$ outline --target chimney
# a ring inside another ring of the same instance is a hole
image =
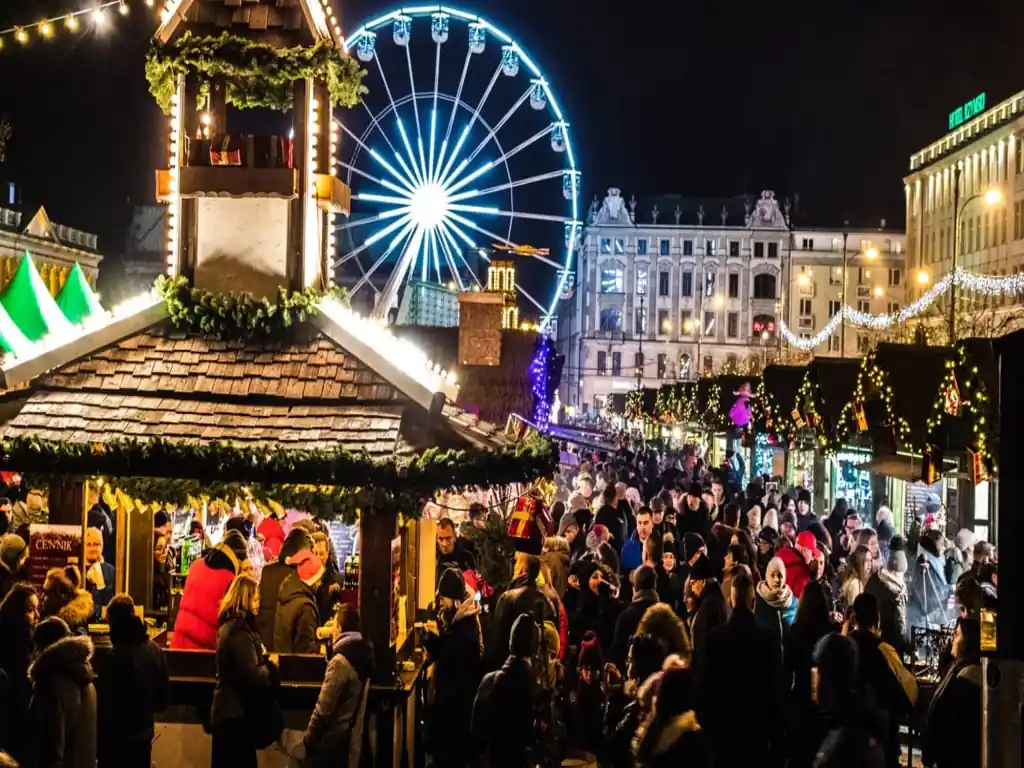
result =
[[[502,293],[494,292],[480,291],[459,293],[459,366],[488,366],[495,367],[500,365],[502,344],[502,313],[504,305],[504,297]]]

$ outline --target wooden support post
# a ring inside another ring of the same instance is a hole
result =
[[[397,512],[390,510],[367,510],[360,518],[360,559],[359,606],[364,635],[373,643],[377,668],[374,681],[389,685],[394,676],[395,650],[390,643],[391,615],[391,543],[397,534]]]
[[[118,518],[119,532],[119,542],[121,537],[120,526],[124,525],[126,530],[125,537],[127,544],[125,567],[127,573],[126,588],[136,605],[145,607],[147,613],[153,610],[152,599],[154,548],[154,526],[153,513],[148,510],[141,513],[133,510],[123,513],[119,512]]]
[[[305,244],[305,214],[310,196],[309,192],[312,181],[308,165],[307,151],[308,139],[308,118],[310,102],[313,97],[313,85],[310,79],[296,81],[294,85],[294,99],[292,112],[293,122],[293,167],[296,171],[298,195],[290,203],[287,249],[287,268],[286,272],[290,290],[300,291],[304,288]]]

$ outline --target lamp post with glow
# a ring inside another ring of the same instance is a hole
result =
[[[990,188],[967,197],[963,202],[958,204],[961,169],[956,167],[955,172],[954,195],[954,205],[956,205],[956,215],[954,223],[952,274],[954,278],[950,288],[950,299],[948,323],[949,344],[952,346],[956,341],[956,316],[958,293],[955,276],[959,266],[959,258],[961,247],[961,237],[962,217],[967,205],[977,199],[984,199],[985,203],[990,207],[998,206],[1004,202],[1003,192],[998,188]]]
[[[840,335],[841,357],[845,358],[846,350],[845,336],[846,324],[845,308],[847,304],[847,289],[848,283],[847,276],[849,263],[861,253],[859,251],[849,255],[847,244],[849,233],[845,228],[843,232],[842,269],[841,312]],[[879,256],[876,248],[870,247],[863,252],[863,256],[870,261],[874,261]],[[848,227],[849,222],[845,221],[843,226]]]

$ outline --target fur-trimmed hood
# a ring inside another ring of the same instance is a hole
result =
[[[665,754],[686,734],[700,732],[701,728],[697,720],[695,712],[691,710],[675,717],[663,723],[654,722],[643,735],[638,737],[637,751],[639,755],[648,759]]]
[[[56,615],[62,619],[73,629],[80,626],[87,625],[94,613],[95,606],[93,598],[86,590],[76,590],[75,597],[59,609]]]
[[[661,640],[669,654],[677,654],[685,660],[689,661],[692,656],[692,646],[685,625],[668,604],[664,603],[656,603],[647,609],[641,618],[635,633],[636,636],[651,635]]]
[[[551,552],[568,554],[570,550],[569,543],[564,537],[558,536],[549,536],[544,539],[542,552],[545,553]]]
[[[29,668],[29,678],[37,684],[53,677],[62,676],[70,678],[79,685],[90,684],[96,678],[91,663],[93,653],[93,643],[88,636],[69,636],[54,643],[42,651]]]

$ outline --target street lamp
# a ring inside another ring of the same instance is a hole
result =
[[[845,341],[846,317],[843,309],[847,304],[847,277],[849,262],[859,255],[863,255],[869,262],[878,259],[879,251],[874,247],[869,247],[861,253],[857,252],[849,255],[847,247],[849,232],[844,228],[843,235],[843,252],[841,306],[841,313],[840,335],[841,357],[845,357],[846,346]],[[850,222],[844,221],[844,227],[848,227]]]
[[[764,357],[763,368],[766,368],[768,364],[768,342],[770,338],[770,333],[766,330],[761,331],[761,338],[763,345],[763,350]]]
[[[926,270],[922,269],[917,272],[916,278],[919,285],[926,285],[930,283],[930,276]]]
[[[977,199],[982,198],[988,206],[993,207],[1003,204],[1004,198],[1002,191],[995,187],[971,195],[958,205],[961,170],[957,165],[954,175],[954,204],[956,213],[954,223],[952,273],[954,277],[950,289],[950,300],[948,324],[949,345],[955,344],[956,338],[956,312],[958,295],[955,275],[958,269],[960,250],[962,216],[968,204]]]

